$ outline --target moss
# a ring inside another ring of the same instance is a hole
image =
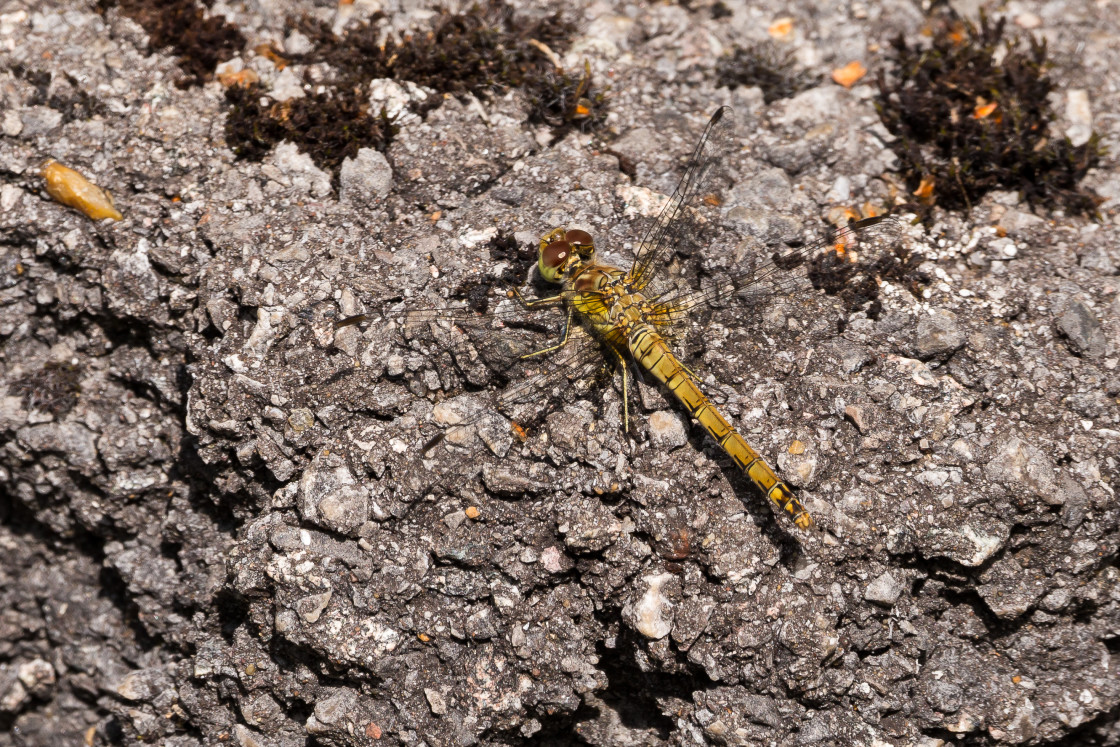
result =
[[[176,58],[183,75],[175,84],[182,88],[200,84],[210,79],[216,66],[238,55],[245,45],[245,38],[237,28],[229,24],[220,16],[207,16],[204,7],[194,0],[100,0],[99,7],[104,10],[117,5],[121,12],[141,25],[149,35],[149,51],[154,52],[169,48]]]
[[[585,66],[583,73],[577,77],[562,71],[544,70],[524,82],[523,86],[530,103],[530,121],[554,127],[554,138],[559,138],[570,129],[577,127],[583,130],[596,129],[602,125],[606,117],[606,92],[592,91],[592,79],[589,66]]]
[[[512,13],[504,3],[490,3],[484,6],[473,5],[466,13],[451,14],[444,11],[435,17],[430,31],[401,38],[388,37],[382,43],[380,29],[368,23],[352,27],[340,39],[328,33],[313,33],[318,47],[300,61],[326,62],[349,78],[366,82],[375,78],[406,80],[442,93],[457,94],[471,93],[480,94],[496,88],[516,83],[525,57],[524,50],[517,33],[512,30]],[[534,29],[526,29],[524,33],[532,34]]]
[[[436,16],[429,31],[399,38],[383,38],[380,13],[336,36],[325,23],[305,17],[292,20],[290,25],[311,40],[311,52],[288,56],[287,60],[307,65],[324,64],[331,77],[316,84],[325,92],[282,103],[267,101],[268,91],[256,84],[227,91],[230,108],[226,126],[226,140],[239,157],[259,161],[281,139],[294,142],[337,182],[340,163],[364,146],[384,150],[399,129],[381,113],[370,112],[365,101],[370,80],[385,78],[411,82],[448,95],[488,96],[511,88],[522,88],[531,106],[530,120],[553,126],[556,137],[571,127],[594,128],[605,120],[605,96],[596,89],[588,67],[577,76],[555,70],[548,53],[563,53],[575,28],[556,13],[534,22],[520,22],[506,3],[491,2],[460,14],[442,12]],[[438,97],[432,97],[416,111],[439,104]]]
[[[25,407],[49,413],[56,417],[63,415],[75,406],[80,392],[80,369],[74,365],[50,362],[44,365],[40,370],[24,376],[10,385],[9,392],[12,396],[20,397]]]
[[[298,145],[300,150],[310,155],[319,167],[332,174],[336,186],[341,164],[347,158],[355,158],[360,148],[373,148],[384,152],[398,128],[382,113],[370,113],[365,97],[352,90],[334,89],[282,102],[272,102],[258,83],[245,87],[236,86],[227,89],[226,96],[230,108],[226,124],[226,141],[237,156],[251,160],[261,160],[277,142],[287,140]]]
[[[771,42],[763,42],[746,47],[735,46],[717,62],[716,74],[719,85],[731,88],[758,86],[762,90],[764,101],[768,104],[780,99],[791,97],[802,91],[819,85],[821,77],[797,69],[792,52],[780,50]]]
[[[523,89],[530,103],[532,120],[557,128],[600,126],[605,117],[605,96],[596,86],[588,68],[575,75],[557,69],[551,60],[566,51],[576,27],[559,12],[531,22],[516,18],[510,5],[496,0],[453,15],[445,11],[436,16],[429,31],[397,38],[385,38],[377,24],[382,15],[350,28],[339,38],[323,24],[302,18],[295,25],[311,39],[316,49],[295,59],[306,64],[325,62],[337,73],[336,86],[363,88],[373,79],[384,78],[411,82],[444,94],[486,96],[514,88]]]
[[[901,171],[910,190],[918,199],[909,206],[928,218],[934,203],[948,209],[970,209],[991,189],[1019,190],[1030,205],[1093,214],[1100,198],[1078,184],[1089,169],[1096,165],[1105,151],[1096,132],[1085,145],[1075,146],[1065,137],[1053,137],[1049,127],[1055,116],[1047,100],[1055,85],[1046,73],[1048,67],[1046,43],[1033,38],[1005,37],[1004,19],[993,23],[982,14],[978,26],[950,16],[939,22],[928,48],[911,47],[900,37],[892,43],[893,72],[879,75],[877,106],[882,122],[897,139],[890,145],[900,159]]]

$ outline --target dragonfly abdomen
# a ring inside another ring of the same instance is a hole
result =
[[[799,528],[806,529],[813,525],[810,515],[788,486],[734,428],[702,392],[690,374],[676,358],[663,338],[650,325],[640,324],[632,328],[627,344],[638,363],[667,387],[766,496],[788,513]]]

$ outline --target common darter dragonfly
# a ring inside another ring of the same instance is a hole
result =
[[[900,237],[900,219],[888,216],[869,217],[829,232],[825,238],[767,254],[762,251],[722,278],[701,287],[685,287],[663,278],[666,262],[677,250],[698,244],[699,212],[705,204],[719,204],[709,193],[721,174],[733,142],[733,114],[728,106],[715,111],[692,154],[680,183],[640,242],[634,261],[627,269],[600,261],[592,235],[582,229],[553,228],[540,239],[537,266],[541,280],[560,287],[554,295],[528,299],[517,289],[508,289],[494,310],[479,311],[477,304],[432,309],[398,308],[341,320],[337,326],[378,320],[427,327],[464,379],[477,385],[485,382],[479,350],[506,346],[518,322],[542,310],[551,310],[558,335],[541,349],[506,351],[508,385],[497,392],[497,409],[511,415],[520,404],[540,412],[548,402],[565,401],[576,382],[586,382],[607,365],[621,373],[623,429],[629,431],[630,378],[636,373],[654,378],[702,426],[762,493],[804,530],[814,525],[811,516],[792,490],[702,391],[700,377],[673,354],[673,342],[705,307],[727,307],[734,301],[758,308],[776,295],[814,292],[806,278],[831,276],[830,284],[851,274],[858,256],[863,269],[875,265],[867,260],[886,254]],[[425,451],[435,447],[443,434],[425,445]]]

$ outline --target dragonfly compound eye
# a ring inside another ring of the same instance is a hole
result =
[[[572,247],[575,251],[583,253],[593,249],[593,240],[590,234],[585,231],[576,229],[567,231],[565,235],[565,239]]]
[[[559,269],[565,262],[571,253],[572,248],[568,242],[564,241],[556,241],[547,245],[545,249],[542,253],[541,261],[547,266],[554,269]]]
[[[567,263],[572,253],[572,247],[567,241],[559,240],[550,243],[541,250],[539,261],[539,270],[543,278],[549,282],[558,282],[560,272]]]

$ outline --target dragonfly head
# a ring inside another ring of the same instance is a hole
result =
[[[557,228],[541,238],[538,265],[539,273],[547,282],[559,283],[564,275],[580,265],[591,261],[595,251],[592,237],[585,231],[577,229],[571,230]]]

